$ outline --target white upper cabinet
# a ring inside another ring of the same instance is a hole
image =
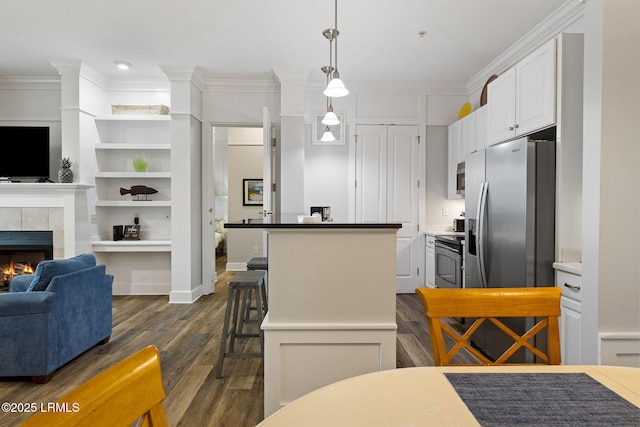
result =
[[[476,117],[474,113],[469,114],[460,120],[462,125],[462,134],[463,154],[465,155],[474,151],[476,151]]]
[[[487,125],[488,115],[488,108],[486,105],[474,111],[475,119],[475,151],[480,151],[486,149],[488,146],[488,129]]]
[[[476,151],[480,151],[487,148],[487,106],[485,105],[458,121],[461,123],[461,136],[463,151],[463,156],[461,161],[464,161],[464,156],[465,156]]]
[[[489,145],[514,138],[554,124],[556,117],[555,109],[556,103],[556,40],[553,38],[488,85],[488,141]]]

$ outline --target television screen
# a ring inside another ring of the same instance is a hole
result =
[[[0,164],[0,177],[12,178],[27,178],[45,180],[49,178],[50,174],[49,160],[50,154],[49,127],[4,126],[0,126],[0,148],[3,160]]]

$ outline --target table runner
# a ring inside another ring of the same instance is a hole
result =
[[[584,373],[445,373],[447,378],[479,423],[485,426],[640,426],[640,409]]]

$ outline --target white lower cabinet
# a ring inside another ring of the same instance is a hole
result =
[[[573,365],[580,364],[581,314],[581,303],[563,296],[561,299],[561,316],[559,320],[559,324],[561,341],[561,355],[562,363],[566,365]]]
[[[428,233],[425,237],[426,244],[425,251],[425,260],[426,280],[425,287],[435,288],[435,236]]]
[[[562,270],[562,264],[554,264],[556,271],[556,286],[562,287],[561,308],[561,316],[559,320],[559,324],[561,344],[561,352],[562,364],[569,365],[581,364],[582,309],[581,296],[581,275]]]

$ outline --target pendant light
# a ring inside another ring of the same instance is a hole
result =
[[[321,122],[323,124],[328,126],[341,124],[339,119],[333,110],[332,101],[331,97],[327,97],[327,112]],[[320,69],[326,74],[327,78],[327,82],[329,82],[329,77],[333,71],[333,67],[329,66],[325,66]]]
[[[325,130],[320,140],[322,142],[332,142],[336,139],[332,132],[330,131],[329,126],[325,126]]]
[[[326,97],[342,97],[348,95],[349,92],[340,78],[337,62],[337,38],[339,34],[337,27],[337,0],[335,0],[335,27],[332,29],[327,29],[323,31],[323,35],[329,40],[330,46],[330,66],[332,69],[332,77],[323,93]],[[333,47],[335,42],[335,48]]]

